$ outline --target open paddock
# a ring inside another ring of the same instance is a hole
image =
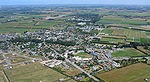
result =
[[[142,63],[136,63],[138,64],[134,64],[123,68],[117,69],[115,69],[109,72],[107,72],[100,74],[97,73],[95,76],[102,79],[107,82],[145,82],[144,79],[146,78],[150,79],[150,66]]]

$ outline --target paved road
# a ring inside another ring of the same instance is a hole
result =
[[[99,80],[93,76],[91,75],[87,72],[72,62],[68,59],[66,58],[65,60],[71,64],[75,67],[89,76],[89,77],[94,79],[94,80],[99,82],[101,80]]]
[[[10,66],[11,63],[10,62],[5,55],[7,54],[2,54],[5,59],[8,65],[9,64]]]
[[[8,57],[4,56],[11,53],[16,54],[17,57],[18,56],[23,57],[28,59],[32,59],[31,60],[25,61],[26,62],[31,61],[32,63],[32,60],[37,60],[41,61],[43,59],[37,58],[33,58],[26,56],[17,54],[18,53],[8,52],[10,53],[5,53],[1,55],[5,58],[5,59],[8,65],[16,65],[24,63],[24,62],[20,62],[20,63],[11,64],[11,61],[6,58]]]
[[[7,82],[9,82],[9,81],[4,72],[2,70],[2,73],[4,76]]]
[[[68,59],[66,58],[64,59],[78,69],[86,74],[91,78],[98,82],[100,81],[100,80],[91,75],[87,72],[75,64]],[[52,49],[55,53],[63,57],[64,57],[64,56],[60,54],[53,49]],[[69,50],[65,51],[68,52],[68,51]]]

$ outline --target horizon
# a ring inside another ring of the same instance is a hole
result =
[[[93,1],[89,0],[78,0],[74,1],[68,0],[62,0],[60,3],[60,0],[54,0],[56,1],[52,0],[43,0],[45,1],[39,0],[31,0],[33,1],[29,0],[31,1],[27,0],[20,0],[22,1],[18,0],[8,0],[4,1],[0,1],[0,5],[3,6],[8,5],[150,5],[149,2],[150,4],[150,1],[146,0],[141,0],[143,1],[137,0],[124,0],[126,1],[117,0],[113,1],[115,0],[104,0],[106,1],[98,0],[91,0]]]

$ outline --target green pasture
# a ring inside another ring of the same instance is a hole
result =
[[[131,57],[142,56],[146,56],[146,55],[134,49],[130,48],[127,49],[113,52],[112,55],[114,57]]]

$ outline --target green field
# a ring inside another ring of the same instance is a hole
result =
[[[134,42],[149,43],[150,40],[146,37],[149,36],[148,33],[149,32],[144,32],[136,30],[129,29],[117,28],[113,29],[113,26],[112,28],[108,28],[101,32],[106,33],[113,34],[111,35],[103,36],[102,41],[106,41],[119,42],[126,42],[121,38],[125,38],[127,40],[125,41]]]
[[[112,34],[114,30],[110,28],[106,29],[105,29],[101,32],[104,33]]]
[[[70,25],[70,26],[74,25],[74,24],[63,22],[65,21],[61,21],[49,20],[40,20],[32,21],[31,19],[29,20],[24,20],[16,22],[10,22],[4,23],[0,23],[0,33],[23,33],[25,31],[30,31],[31,32],[43,29],[44,28],[46,28],[51,29],[49,28],[58,29],[63,27],[60,26],[56,26],[58,25],[62,25],[66,26]]]
[[[104,17],[98,21],[98,23],[105,24],[123,24],[136,25],[147,25],[147,22],[143,20],[139,20],[126,18],[120,17],[108,17],[106,16]]]
[[[142,53],[137,51],[137,50],[130,48],[127,49],[113,52],[112,55],[114,57],[131,57],[142,56],[146,56],[146,55]]]
[[[121,43],[125,43],[125,40],[123,39],[119,39],[109,38],[105,38],[105,37],[100,40],[102,41],[107,41],[116,43],[120,42]]]
[[[117,12],[114,14],[119,15],[132,16],[150,16],[150,14],[146,13],[135,13],[127,12],[129,13],[125,12]]]
[[[145,82],[144,79],[146,78],[150,79],[150,66],[142,63],[137,63],[139,64],[134,64],[123,68],[112,70],[112,71],[100,74],[97,73],[95,76],[100,78],[107,82]]]
[[[22,57],[11,57],[7,59],[11,60],[9,59],[14,60],[10,63],[18,63],[28,61],[30,59],[26,59],[25,57],[25,59]]]
[[[59,79],[66,77],[66,76],[63,75],[47,67],[42,65],[39,63],[32,63],[24,66],[16,67],[15,69],[15,67],[12,69],[5,70],[6,73],[8,77],[11,82],[41,82],[39,81],[46,82],[53,82],[58,80]],[[73,80],[69,80],[73,82],[75,81]]]
[[[93,56],[87,53],[81,52],[77,54],[74,56],[78,56],[84,58],[91,58]]]

